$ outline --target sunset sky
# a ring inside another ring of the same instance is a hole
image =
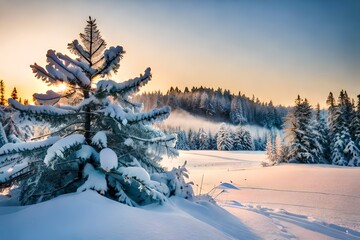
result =
[[[35,62],[45,66],[45,54],[49,48],[68,54],[66,46],[82,32],[89,15],[97,19],[98,26],[109,47],[113,45],[122,45],[127,52],[124,57],[118,75],[111,77],[119,81],[138,76],[148,66],[152,67],[153,79],[146,88],[147,92],[158,89],[165,91],[171,86],[177,86],[182,89],[186,86],[222,87],[237,93],[239,91],[249,96],[253,94],[265,102],[272,99],[275,104],[292,105],[297,94],[308,98],[314,106],[318,101],[323,107],[329,91],[337,93],[344,88],[352,98],[360,93],[360,1],[304,0],[273,1],[267,0],[237,1],[233,0],[215,1],[95,1],[91,0],[85,1],[36,1],[0,0],[0,78],[5,81],[8,94],[15,85],[21,96],[28,98],[35,92],[45,92],[48,88],[39,80],[35,79],[29,66]]]

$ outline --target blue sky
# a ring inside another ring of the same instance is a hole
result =
[[[114,79],[124,80],[138,75],[148,66],[152,67],[154,79],[145,90],[167,89],[171,86],[203,86],[227,88],[234,92],[240,91],[250,96],[254,94],[264,101],[272,100],[277,104],[291,105],[297,94],[309,99],[314,106],[318,101],[323,107],[328,92],[333,90],[336,94],[342,89],[346,89],[353,98],[360,93],[360,1],[301,0],[203,1],[79,1],[10,1],[0,0],[0,27],[3,36],[0,40],[0,78],[5,80],[11,88],[15,84],[22,93],[31,96],[32,92],[46,91],[44,85],[33,77],[29,65],[35,62],[45,65],[45,53],[50,48],[67,53],[66,45],[82,32],[88,15],[98,18],[98,26],[109,45],[123,45],[127,53],[123,60],[121,72]],[[23,87],[30,83],[35,89]]]

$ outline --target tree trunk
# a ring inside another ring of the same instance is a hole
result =
[[[90,137],[91,123],[91,119],[90,112],[91,110],[89,106],[88,105],[85,109],[85,123],[84,127],[85,132],[84,136],[87,143],[89,143],[91,142]],[[89,90],[84,90],[84,99],[90,98],[89,97]]]

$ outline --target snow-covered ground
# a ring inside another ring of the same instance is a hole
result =
[[[360,238],[360,168],[341,167],[326,165],[309,165],[289,164],[271,167],[260,167],[261,161],[266,161],[266,155],[262,152],[187,151],[180,151],[180,156],[176,159],[165,159],[162,164],[168,167],[177,166],[187,161],[187,167],[190,172],[190,180],[194,182],[194,192],[200,193],[201,182],[203,177],[202,193],[206,193],[221,183],[228,182],[239,188],[239,190],[228,189],[216,197],[217,202],[227,210],[237,216],[251,229],[263,238],[270,239],[281,236],[288,238],[294,236],[306,239],[317,239],[331,237],[342,239],[347,237],[343,233],[353,233],[349,238]],[[221,190],[217,189],[211,192],[215,197]],[[263,223],[267,226],[260,227]]]
[[[172,198],[163,205],[152,205],[141,208],[132,208],[108,199],[92,191],[64,195],[52,200],[31,206],[12,206],[14,202],[0,196],[0,239],[188,239],[323,239],[360,239],[360,169],[329,166],[299,165],[286,165],[264,168],[259,165],[265,158],[264,153],[254,152],[185,151],[181,151],[178,159],[164,159],[163,164],[169,167],[181,165],[187,159],[191,180],[195,182],[194,191],[200,193],[200,184],[203,177],[203,186],[201,193],[210,192],[216,199],[219,206],[212,204],[205,199],[194,202],[179,198]]]

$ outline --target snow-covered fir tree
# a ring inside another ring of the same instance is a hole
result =
[[[277,132],[276,135],[274,145],[274,161],[277,163],[282,162],[283,157],[282,153],[283,155],[283,146],[281,136],[279,132]]]
[[[272,165],[275,162],[274,149],[272,141],[272,138],[270,133],[267,133],[266,138],[266,155],[268,160]]]
[[[177,140],[175,148],[177,149],[184,150],[190,150],[189,141],[187,134],[185,130],[178,130],[177,133]]]
[[[231,102],[230,119],[231,123],[232,123],[236,125],[239,124],[243,124],[241,123],[245,122],[243,115],[243,113],[240,98],[238,97],[233,97]]]
[[[233,144],[232,133],[231,135],[230,129],[228,125],[224,123],[222,123],[217,133],[217,149],[219,150],[223,150],[227,151],[232,150]]]
[[[32,120],[34,124],[50,123],[53,131],[38,141],[5,144],[0,150],[0,167],[4,170],[0,175],[1,187],[19,184],[21,191],[20,200],[24,205],[51,199],[61,194],[92,189],[114,200],[133,206],[165,201],[170,195],[192,196],[192,189],[183,179],[187,170],[183,167],[167,172],[159,165],[161,154],[178,155],[174,148],[176,137],[171,134],[167,135],[151,126],[152,123],[165,119],[170,113],[169,106],[141,113],[142,104],[131,102],[131,96],[151,80],[151,71],[148,67],[143,74],[133,79],[119,83],[107,78],[117,72],[125,51],[121,46],[107,48],[94,19],[89,18],[84,33],[80,34],[80,41],[75,40],[67,45],[74,58],[50,49],[46,55],[48,64],[44,68],[36,64],[31,66],[35,76],[49,85],[66,84],[68,89],[67,97],[77,95],[80,103],[69,102],[65,104],[59,102],[55,105],[35,106],[23,105],[14,99],[9,99],[9,104],[20,112],[22,116]],[[33,96],[45,102],[53,102],[54,98],[63,98],[61,94],[55,95],[51,93]]]
[[[360,148],[360,93],[357,97],[357,104],[356,109],[351,120],[350,127],[350,128],[352,135],[354,141],[357,147]]]
[[[316,140],[319,145],[319,155],[318,155],[320,164],[321,163],[328,163],[328,160],[330,157],[329,139],[328,136],[329,132],[326,120],[321,111],[320,106],[318,103],[315,110],[314,132]]]
[[[202,150],[209,150],[210,146],[210,140],[208,135],[203,128],[200,128],[199,131],[198,135],[199,137],[199,148],[197,149]]]
[[[190,150],[195,150],[199,149],[199,136],[197,131],[190,129],[188,133],[189,144]]]
[[[349,128],[352,117],[353,112],[352,105],[350,100],[346,92],[342,90],[339,96],[337,106],[335,100],[331,92],[328,97],[327,102],[329,106],[329,118],[328,116],[329,128],[331,156],[332,164],[344,166],[350,165],[351,166],[360,166],[360,150],[352,139]]]
[[[240,125],[238,125],[235,130],[233,136],[233,150],[244,150],[249,151],[254,150],[254,146],[250,132],[246,130]]]
[[[320,153],[319,144],[318,144],[314,134],[314,130],[312,124],[312,109],[306,98],[305,101],[298,96],[295,101],[295,106],[293,110],[289,113],[286,119],[285,133],[285,137],[288,141],[290,153],[288,157],[291,161],[295,162],[304,163],[317,163],[320,161],[318,160]]]

